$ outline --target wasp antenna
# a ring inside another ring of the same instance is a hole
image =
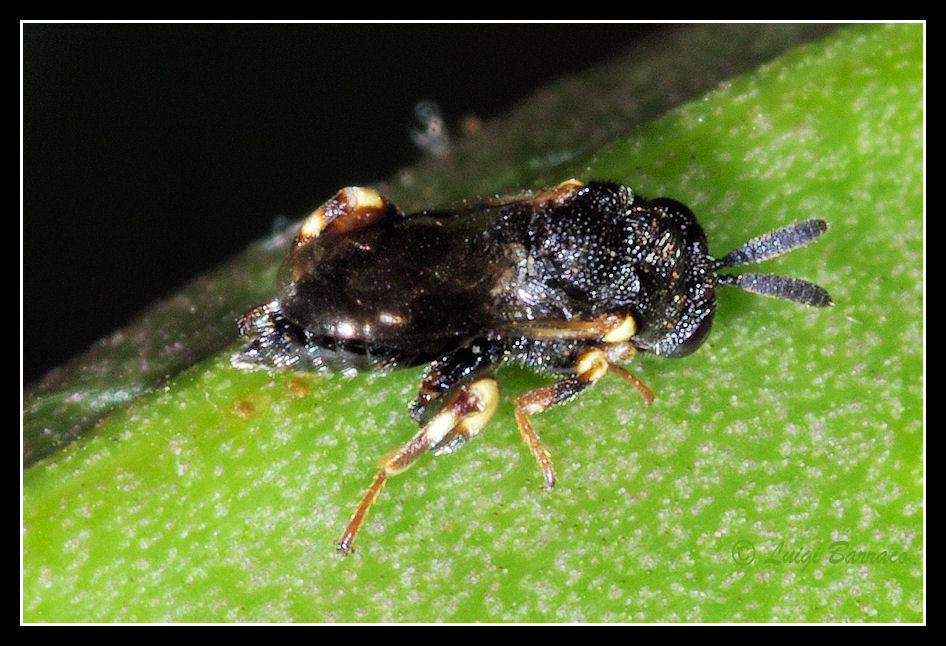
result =
[[[825,307],[833,304],[830,294],[820,286],[803,280],[777,275],[748,273],[744,274],[723,275],[719,276],[719,284],[737,286],[749,292],[796,302],[815,307]]]
[[[807,244],[821,236],[828,228],[827,222],[819,219],[812,219],[790,225],[752,239],[717,261],[717,268],[734,267],[761,262],[782,255]]]

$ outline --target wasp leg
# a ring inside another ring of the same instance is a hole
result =
[[[478,338],[430,363],[418,390],[418,395],[410,406],[410,416],[420,424],[424,419],[426,411],[431,410],[431,405],[451,391],[461,382],[470,381],[490,370],[502,360],[504,345],[488,338]]]
[[[326,234],[342,233],[374,226],[388,219],[402,217],[400,210],[378,191],[370,188],[353,186],[341,189],[331,198],[310,214],[303,222],[296,235],[290,251],[289,263],[292,280],[298,280],[312,268],[313,256],[308,251],[313,241]]]
[[[483,337],[472,341],[431,363],[418,390],[418,395],[410,407],[410,414],[419,424],[430,405],[461,382],[469,380],[500,363],[507,348],[504,343],[493,338]],[[563,321],[537,320],[517,321],[506,324],[509,332],[535,339],[567,340],[568,339],[602,341],[607,349],[608,359],[611,363],[631,358],[635,351],[633,345],[626,341],[636,333],[636,322],[631,315],[609,314],[593,320],[579,320]],[[613,370],[638,388],[646,398],[654,399],[649,390],[635,377],[617,366],[613,366]]]
[[[609,314],[592,320],[583,320],[577,319],[566,321],[536,319],[510,322],[503,326],[510,331],[537,340],[585,340],[602,341],[607,344],[623,344],[636,334],[637,328],[635,319],[630,315]]]
[[[633,355],[634,349],[630,343],[618,343],[606,348],[593,348],[580,353],[576,366],[576,374],[560,381],[524,394],[516,400],[515,414],[518,429],[523,440],[529,448],[543,474],[543,487],[548,490],[554,487],[556,478],[550,454],[532,427],[529,416],[546,410],[552,406],[566,400],[597,381],[608,372],[614,372],[640,391],[647,406],[653,401],[653,394],[641,381],[621,367],[615,365],[611,362]]]
[[[507,207],[521,206],[533,210],[561,207],[576,196],[586,186],[583,182],[575,178],[571,178],[560,183],[552,188],[536,191],[530,190],[513,194],[500,195],[479,203],[471,204],[448,209],[435,209],[425,210],[424,214],[437,217],[447,217],[461,215],[486,208]]]
[[[297,235],[296,243],[317,237],[326,231],[343,232],[364,228],[378,222],[385,217],[401,215],[399,210],[381,193],[371,188],[353,186],[340,189],[337,193],[309,215],[303,223]]]
[[[608,344],[604,349],[609,363],[608,370],[622,378],[627,383],[635,388],[640,393],[644,400],[644,408],[648,407],[653,403],[654,397],[653,392],[638,378],[620,366],[615,364],[617,362],[630,360],[636,354],[636,350],[632,344],[627,342]]]
[[[626,382],[637,389],[644,399],[644,408],[648,407],[653,403],[654,397],[653,392],[638,378],[623,368],[613,364],[609,364],[608,368],[610,372],[618,375]]]
[[[382,459],[380,469],[342,536],[336,543],[336,548],[340,553],[347,554],[353,550],[353,542],[370,508],[375,502],[387,478],[405,471],[420,455],[429,450],[437,452],[448,452],[477,435],[486,425],[494,415],[499,403],[499,389],[497,381],[490,377],[484,377],[461,385],[444,405],[418,432],[412,439]]]
[[[545,208],[561,206],[570,200],[581,190],[585,187],[585,183],[575,178],[571,178],[560,183],[555,187],[537,192],[530,196],[529,202],[533,204],[536,208]]]

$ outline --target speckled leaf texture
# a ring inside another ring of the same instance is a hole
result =
[[[923,229],[923,25],[846,26],[707,90],[636,128],[614,129],[590,150],[569,142],[552,143],[472,181],[481,193],[524,185],[551,185],[569,176],[620,181],[649,197],[668,195],[689,204],[704,225],[713,255],[721,256],[749,238],[794,221],[818,216],[831,222],[827,235],[808,247],[761,265],[760,270],[807,278],[829,289],[836,305],[820,310],[723,288],[713,332],[699,352],[680,360],[638,356],[630,367],[657,395],[650,409],[619,379],[607,378],[574,401],[534,417],[534,425],[553,455],[560,481],[552,493],[541,490],[541,474],[515,430],[511,399],[550,380],[511,365],[499,370],[504,402],[488,430],[454,455],[423,457],[411,471],[391,479],[366,523],[353,556],[337,557],[332,547],[374,474],[376,460],[415,432],[405,410],[423,370],[350,377],[238,371],[229,364],[237,339],[155,388],[142,388],[93,428],[32,462],[23,473],[22,619],[26,622],[916,622],[924,620]],[[465,195],[457,184],[422,168],[408,171],[384,189],[407,208]],[[617,69],[605,67],[583,78],[589,93]],[[548,91],[568,110],[567,83]],[[476,156],[476,140],[459,153]]]

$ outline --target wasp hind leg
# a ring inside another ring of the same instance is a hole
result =
[[[336,550],[344,555],[353,551],[353,542],[370,508],[375,502],[387,479],[408,469],[419,456],[429,450],[439,453],[451,451],[478,434],[488,423],[494,415],[499,403],[499,389],[497,381],[491,377],[483,377],[459,385],[443,406],[424,424],[412,439],[382,459],[379,470],[342,536],[336,543]]]
[[[554,487],[556,478],[549,451],[542,443],[531,424],[530,415],[544,411],[551,407],[568,399],[597,381],[608,372],[616,374],[638,390],[644,399],[645,408],[653,401],[653,393],[639,379],[613,362],[633,356],[635,348],[629,343],[614,343],[603,348],[592,348],[584,351],[578,357],[575,374],[560,381],[524,394],[516,399],[515,412],[517,427],[524,442],[528,447],[543,474],[543,486],[547,491]]]
[[[418,395],[410,405],[410,416],[421,425],[428,416],[428,412],[436,409],[437,402],[456,388],[458,384],[473,380],[478,376],[490,372],[501,362],[505,348],[503,344],[489,338],[478,338],[471,341],[430,363],[423,380],[418,389]]]
[[[372,225],[390,216],[400,216],[400,211],[383,195],[375,189],[357,186],[341,188],[337,193],[309,215],[303,223],[297,235],[297,242],[320,236],[325,232],[344,232],[364,228]]]
[[[311,251],[313,246],[323,235],[341,234],[378,225],[388,220],[402,218],[403,214],[392,202],[375,189],[355,186],[342,188],[331,198],[306,217],[295,236],[289,256],[289,267],[292,281],[298,280],[314,267],[315,259]]]

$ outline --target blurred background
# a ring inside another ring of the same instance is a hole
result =
[[[662,26],[632,24],[546,25],[206,24],[23,24],[22,29],[22,148],[23,152],[22,273],[24,382],[28,383],[124,323],[142,308],[270,232],[279,218],[299,218],[346,184],[371,184],[420,159],[422,152],[411,140],[415,105],[424,99],[436,102],[453,131],[468,114],[486,120],[499,115],[547,81],[603,61]]]

